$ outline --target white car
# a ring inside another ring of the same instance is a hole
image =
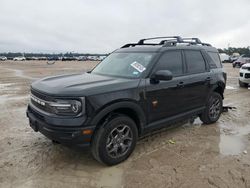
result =
[[[0,61],[6,61],[7,59],[8,58],[4,56],[0,56]]]
[[[22,56],[20,57],[16,57],[12,60],[17,61],[25,61],[26,59],[26,58]]]
[[[219,55],[220,55],[221,62],[223,63],[230,62],[230,56],[224,53],[220,53]]]
[[[248,86],[250,83],[250,63],[245,63],[247,64],[242,65],[242,67],[241,67],[239,72],[240,76],[239,79],[239,83],[240,87],[248,87]]]

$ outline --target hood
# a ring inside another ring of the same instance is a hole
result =
[[[64,75],[49,77],[33,82],[31,87],[35,90],[42,93],[51,95],[56,96],[85,96],[98,94],[127,89],[137,87],[139,83],[139,79],[127,79],[123,78],[111,77],[93,74],[86,73],[82,74],[78,74]]]
[[[250,63],[247,63],[243,65],[241,66],[244,67],[250,68]]]

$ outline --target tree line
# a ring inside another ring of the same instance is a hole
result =
[[[241,55],[243,54],[250,55],[250,47],[243,47],[239,48],[233,47],[227,47],[229,48],[219,49],[218,48],[219,53],[225,53],[229,55],[232,55],[234,53],[239,53]]]

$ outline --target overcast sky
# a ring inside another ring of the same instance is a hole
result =
[[[157,36],[178,35],[189,37],[199,37],[202,41],[210,43],[219,48],[230,46],[250,46],[250,0],[237,0],[232,1],[228,0],[157,0],[105,0],[100,1],[94,0],[0,0],[0,52],[69,52],[71,51],[83,53],[104,53],[112,51],[124,44],[130,42],[136,42],[141,38]]]

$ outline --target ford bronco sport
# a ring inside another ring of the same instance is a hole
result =
[[[104,164],[111,165],[117,164],[127,159],[134,149],[139,137],[154,130],[198,115],[204,124],[211,124],[218,120],[222,111],[222,103],[226,80],[226,75],[223,71],[222,66],[217,49],[208,44],[202,42],[197,38],[182,38],[178,36],[173,37],[161,37],[142,39],[137,43],[127,44],[112,53],[92,70],[83,74],[63,75],[45,78],[34,82],[31,86],[31,99],[27,109],[27,116],[33,129],[40,132],[50,139],[68,146],[90,147],[93,157]]]

